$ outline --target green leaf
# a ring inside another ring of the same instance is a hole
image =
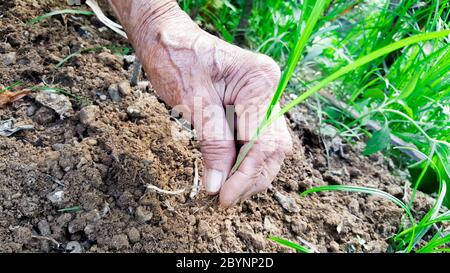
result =
[[[374,153],[378,152],[387,148],[390,142],[390,134],[391,130],[390,129],[386,124],[382,129],[373,133],[372,138],[368,141],[364,151],[364,155],[370,155]]]
[[[81,210],[82,208],[79,206],[75,206],[73,207],[66,208],[60,209],[59,208],[58,212],[76,212]]]
[[[280,244],[291,248],[299,252],[304,253],[312,253],[313,251],[306,247],[302,246],[298,244],[285,239],[280,238],[278,237],[270,236],[269,239]]]
[[[404,89],[403,89],[398,97],[399,99],[403,99],[407,98],[412,94],[415,89],[419,79],[420,75],[421,74],[417,73],[413,75],[408,83]]]
[[[373,88],[369,89],[363,93],[363,97],[366,98],[383,99],[385,98],[385,95],[383,91],[379,88]]]

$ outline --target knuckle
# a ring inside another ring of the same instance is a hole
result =
[[[230,151],[233,147],[233,143],[230,141],[213,141],[205,140],[200,142],[201,151],[204,157],[219,157],[221,158],[225,156],[229,156]]]
[[[281,71],[279,65],[270,57],[264,54],[258,54],[257,61],[257,65],[267,74],[268,78],[272,80],[277,84],[281,76]]]

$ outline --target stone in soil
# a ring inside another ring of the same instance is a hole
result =
[[[11,52],[11,53],[4,54],[3,57],[3,65],[8,66],[12,65],[16,63],[16,54],[15,52]]]
[[[274,195],[276,200],[278,201],[283,208],[284,209],[288,212],[293,213],[298,213],[300,210],[294,199],[281,193],[277,191]]]
[[[62,119],[69,117],[73,115],[73,111],[72,104],[70,101],[70,99],[66,96],[62,94],[58,94],[54,92],[50,92],[42,91],[37,94],[35,99],[38,102],[42,105],[51,109],[55,111],[60,117]]]
[[[114,102],[119,102],[121,99],[120,92],[119,94],[119,89],[117,84],[113,84],[108,87],[108,92],[110,99]]]

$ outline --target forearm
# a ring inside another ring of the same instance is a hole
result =
[[[177,44],[178,39],[192,36],[199,28],[183,10],[178,5],[176,0],[108,0],[122,26],[127,34],[129,41],[136,51],[136,54],[144,65],[159,61],[152,58],[154,51],[164,43],[172,40]]]

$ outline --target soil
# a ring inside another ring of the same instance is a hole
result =
[[[31,26],[24,24],[29,20],[51,10],[66,8],[65,1],[30,1],[0,1],[0,84],[4,87],[21,80],[27,87],[44,83],[72,92],[70,111],[62,118],[34,93],[0,110],[0,121],[13,118],[17,124],[33,125],[34,129],[21,131],[9,137],[0,137],[0,252],[288,252],[293,251],[267,240],[269,234],[306,244],[321,252],[385,252],[390,248],[386,240],[396,232],[402,218],[402,211],[389,201],[364,194],[322,193],[299,198],[298,193],[314,186],[330,184],[352,184],[376,187],[402,199],[405,181],[390,161],[379,154],[368,157],[362,156],[363,143],[348,144],[337,136],[319,134],[319,122],[308,105],[299,107],[287,116],[294,140],[294,153],[285,162],[271,189],[229,209],[218,207],[217,198],[201,193],[191,199],[190,194],[197,164],[201,178],[201,155],[194,140],[174,141],[171,128],[178,128],[180,133],[187,133],[177,122],[169,118],[167,107],[156,98],[150,87],[141,86],[120,88],[118,95],[115,85],[130,79],[132,67],[124,58],[109,51],[87,53],[74,57],[59,69],[53,68],[62,58],[80,49],[101,45],[128,46],[125,40],[103,27],[95,17],[71,16],[57,16]],[[421,212],[428,208],[425,196],[420,194],[414,210]],[[169,191],[186,190],[174,195],[153,191],[147,184]],[[129,107],[139,110],[130,113]]]

